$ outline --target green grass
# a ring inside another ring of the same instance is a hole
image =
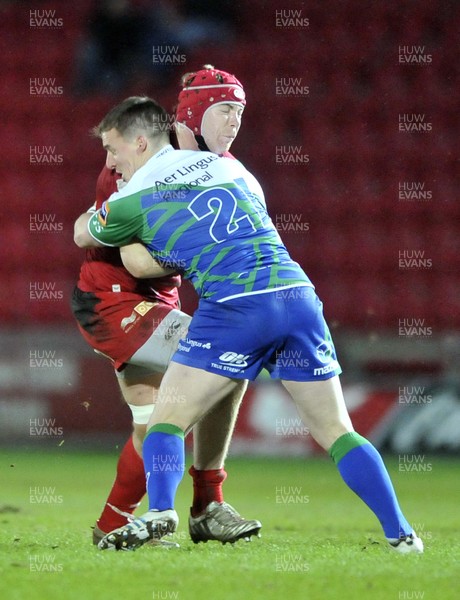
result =
[[[66,453],[59,447],[55,452],[25,452],[4,450],[0,452],[0,596],[1,600],[68,599],[98,600],[151,599],[205,600],[240,599],[316,600],[373,598],[377,600],[456,599],[460,597],[460,557],[459,461],[427,457],[433,468],[428,472],[399,472],[395,460],[387,461],[404,510],[424,538],[426,551],[422,556],[400,556],[387,549],[379,526],[373,515],[344,485],[329,460],[228,459],[227,468],[230,474],[225,486],[226,499],[246,516],[260,519],[263,523],[262,538],[226,546],[216,543],[194,545],[188,538],[186,523],[191,494],[191,479],[187,474],[179,490],[177,506],[181,521],[176,537],[181,549],[169,550],[144,547],[133,553],[99,552],[92,546],[90,525],[94,523],[112,481],[116,455]],[[55,503],[35,504],[30,501],[30,487],[49,487],[48,495]]]

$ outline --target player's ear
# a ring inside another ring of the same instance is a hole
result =
[[[143,153],[146,149],[148,145],[148,141],[146,137],[141,135],[139,135],[136,140],[137,149],[138,153]]]

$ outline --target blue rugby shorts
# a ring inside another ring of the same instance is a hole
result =
[[[293,381],[314,381],[328,379],[341,373],[334,346],[329,329],[323,315],[322,304],[312,287],[295,287],[242,297],[219,303],[206,299],[201,299],[192,319],[186,337],[180,340],[172,361],[232,378],[254,380],[264,367],[273,379],[281,379]]]

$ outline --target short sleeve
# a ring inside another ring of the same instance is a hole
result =
[[[90,219],[88,223],[88,230],[91,236],[97,241],[106,246],[123,246],[128,244],[135,240],[141,232],[142,226],[142,216],[136,199],[139,195],[134,196],[105,201],[102,206]]]

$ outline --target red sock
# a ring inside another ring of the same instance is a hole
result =
[[[117,528],[127,524],[128,519],[113,509],[110,505],[123,512],[131,513],[138,505],[146,491],[146,484],[143,460],[135,450],[131,436],[122,450],[117,465],[117,473],[115,481],[108,497],[102,513],[96,524],[102,531],[107,533]]]
[[[228,475],[224,469],[206,470],[196,470],[192,464],[189,473],[193,478],[193,487],[194,493],[191,511],[192,516],[195,517],[202,513],[211,502],[216,501],[220,503],[224,501],[223,494],[222,485]]]

